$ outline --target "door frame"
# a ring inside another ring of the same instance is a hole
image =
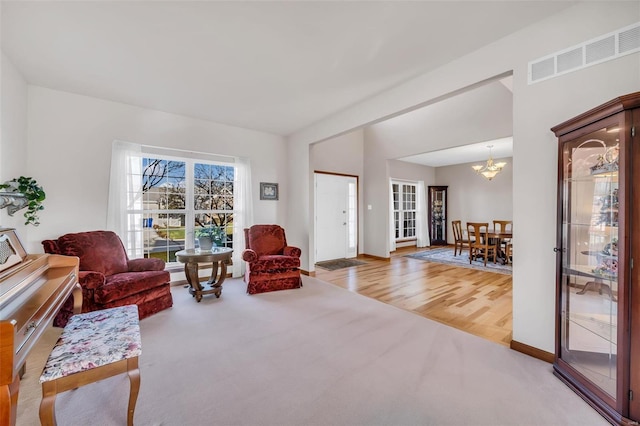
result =
[[[342,173],[319,170],[314,170],[313,200],[313,227],[314,235],[313,258],[313,263],[315,266],[316,260],[316,255],[318,242],[317,233],[317,212],[318,208],[316,204],[317,197],[316,178],[316,174],[336,176],[355,179],[356,200],[355,205],[355,216],[356,220],[355,229],[355,252],[357,257],[359,253],[359,241],[360,215],[359,176],[355,175]],[[347,231],[348,233],[348,226]]]

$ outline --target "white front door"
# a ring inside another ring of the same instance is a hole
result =
[[[355,257],[357,253],[357,181],[356,177],[315,173],[315,210],[316,234],[315,238],[316,244],[316,262],[335,259]]]

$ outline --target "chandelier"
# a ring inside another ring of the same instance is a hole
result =
[[[494,163],[492,156],[492,149],[493,145],[486,146],[490,151],[489,158],[487,161],[486,165],[473,165],[472,167],[475,172],[481,175],[490,181],[502,170],[507,163],[505,162],[500,162]]]

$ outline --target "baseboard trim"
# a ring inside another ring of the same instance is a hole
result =
[[[314,277],[316,276],[316,272],[314,271],[308,271],[301,269],[300,271],[302,275],[304,275]]]
[[[511,340],[510,345],[511,349],[533,357],[549,363],[554,363],[555,358],[555,354],[548,352],[514,340]]]
[[[367,258],[377,260],[385,261],[390,262],[391,258],[389,257],[385,257],[377,256],[369,254],[360,254],[356,257],[361,258]]]

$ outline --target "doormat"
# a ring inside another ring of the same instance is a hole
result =
[[[318,267],[332,271],[339,269],[356,266],[362,265],[366,264],[366,262],[350,259],[336,259],[338,260],[333,260],[320,262],[316,263]]]
[[[503,265],[499,263],[494,264],[492,259],[487,261],[486,268],[482,261],[473,261],[470,265],[468,250],[456,256],[453,255],[453,248],[441,248],[439,249],[433,249],[407,255],[405,257],[426,261],[449,264],[456,266],[504,274],[512,274],[512,268],[511,264]]]

